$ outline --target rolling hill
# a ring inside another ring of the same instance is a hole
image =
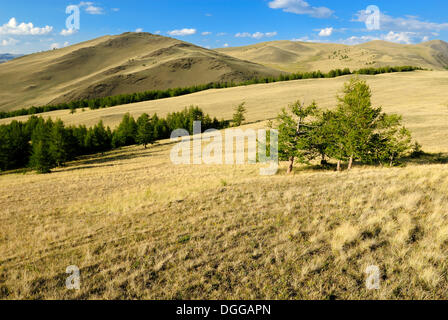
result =
[[[245,61],[174,39],[147,33],[126,33],[116,36],[107,36],[57,50],[28,55],[0,65],[0,77],[9,81],[0,83],[0,110],[5,111],[36,105],[43,105],[92,98],[157,89],[164,89],[216,82],[234,81],[238,82],[257,77],[276,76],[282,72],[249,61]]]
[[[336,44],[284,41],[265,42],[249,46],[217,49],[217,51],[238,58],[247,60],[277,69],[290,72],[319,70],[326,72],[332,69],[347,67],[351,69],[356,69],[368,67],[379,67],[389,65],[411,65],[430,69],[443,70],[448,64],[448,43],[439,40],[435,40],[415,45],[405,45],[382,41],[375,41],[353,46]]]
[[[239,82],[257,77],[277,76],[284,72],[311,71],[320,70],[324,72],[338,68],[356,69],[389,65],[410,65],[443,71],[448,64],[448,43],[441,41],[432,41],[416,45],[403,45],[381,41],[374,41],[356,46],[288,41],[265,42],[250,46],[210,50],[175,39],[147,33],[125,33],[117,36],[106,36],[64,48],[20,57],[0,65],[0,78],[9,80],[0,83],[0,111],[8,111],[34,106],[38,106],[157,89],[164,89],[189,86],[214,82]]]
[[[213,89],[192,94],[159,100],[147,101],[95,110],[86,109],[83,111],[79,109],[75,114],[71,114],[69,110],[61,110],[39,114],[45,118],[60,119],[68,125],[84,125],[91,127],[97,124],[100,119],[105,125],[115,129],[122,120],[124,114],[129,113],[137,118],[143,113],[154,114],[164,117],[169,113],[179,111],[185,107],[192,105],[197,105],[207,113],[218,118],[231,119],[234,112],[234,107],[246,101],[247,113],[246,117],[248,122],[252,123],[275,118],[283,107],[297,100],[301,100],[310,103],[314,100],[321,107],[327,109],[333,108],[337,105],[336,95],[340,94],[345,82],[349,80],[350,76],[328,79],[315,79],[301,80],[244,86],[222,89]],[[404,124],[410,129],[414,136],[424,147],[426,151],[437,152],[448,152],[448,141],[446,137],[448,133],[448,97],[446,93],[448,89],[448,71],[418,71],[416,72],[385,74],[373,76],[369,75],[359,76],[366,81],[372,89],[373,97],[372,103],[376,106],[382,106],[385,112],[403,115]],[[0,119],[0,125],[9,123],[14,120],[26,121],[29,116],[21,116],[13,118]]]

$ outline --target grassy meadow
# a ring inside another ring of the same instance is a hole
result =
[[[374,105],[382,105],[385,111],[403,114],[405,123],[430,155],[407,161],[403,167],[391,168],[357,165],[353,171],[340,173],[311,167],[297,167],[293,175],[285,175],[287,163],[282,163],[277,176],[263,177],[259,175],[260,165],[232,165],[174,166],[169,159],[172,143],[165,141],[147,149],[136,146],[82,158],[48,175],[40,175],[26,171],[0,175],[0,299],[444,299],[448,282],[448,154],[448,99],[446,95],[448,72],[425,72],[365,77],[372,88]],[[117,125],[123,114],[129,111],[135,116],[144,112],[164,114],[194,103],[213,116],[231,118],[232,108],[243,101],[247,102],[249,127],[262,127],[290,102],[299,99],[309,102],[314,99],[323,107],[329,108],[335,105],[336,97],[347,77],[333,79],[310,80],[207,91],[188,96],[92,111],[79,111],[71,116],[68,110],[47,114],[70,124],[92,124],[102,119],[110,126]],[[73,291],[65,289],[66,267],[77,265],[81,272],[81,290]],[[365,270],[370,264],[380,267],[380,290],[367,290]]]
[[[143,102],[97,110],[79,110],[74,114],[70,114],[70,110],[57,111],[41,114],[45,117],[60,118],[66,125],[75,125],[84,124],[89,127],[97,124],[100,119],[107,126],[116,127],[128,112],[136,118],[143,113],[154,114],[165,117],[167,113],[178,111],[190,105],[197,105],[206,113],[219,118],[231,119],[235,107],[241,103],[246,101],[248,122],[257,122],[275,118],[282,108],[299,99],[308,104],[315,100],[321,108],[334,108],[336,104],[336,95],[340,93],[344,83],[350,80],[350,75],[332,79],[313,79],[253,85],[242,87],[209,90],[185,96],[177,97],[154,101]],[[414,137],[424,146],[426,151],[437,152],[448,152],[448,142],[446,138],[448,131],[448,72],[444,71],[418,71],[407,73],[384,74],[373,76],[360,76],[361,79],[365,79],[372,90],[372,103],[376,106],[382,106],[387,113],[396,113],[403,116],[405,125],[412,131]],[[26,121],[27,116],[12,118],[0,119],[0,124],[8,123],[12,120]]]

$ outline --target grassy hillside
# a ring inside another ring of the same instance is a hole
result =
[[[341,68],[359,69],[369,66],[377,67],[389,65],[412,65],[430,69],[441,70],[448,65],[448,44],[443,41],[436,40],[416,45],[404,45],[382,41],[374,41],[359,45],[352,46],[336,44],[284,41],[278,41],[268,42],[242,47],[223,48],[218,51],[234,57],[251,61],[281,70],[292,72],[302,71],[319,70],[326,72],[332,69]]]
[[[385,112],[403,114],[405,123],[425,149],[435,154],[407,161],[404,167],[390,168],[357,165],[353,171],[340,173],[311,167],[297,167],[293,175],[285,175],[287,164],[282,163],[277,176],[263,177],[259,175],[260,165],[175,166],[170,160],[171,143],[165,140],[150,148],[129,147],[79,159],[47,176],[26,172],[0,175],[0,299],[352,299],[445,299],[448,282],[447,246],[448,234],[446,205],[448,201],[448,97],[448,71],[425,71],[412,73],[362,76],[372,88],[374,105],[382,105]],[[337,94],[348,77],[331,79],[303,80],[206,91],[186,96],[72,114],[67,110],[44,114],[71,124],[93,125],[101,119],[108,125],[116,126],[126,111],[136,116],[144,112],[163,115],[195,103],[211,115],[230,119],[234,106],[247,101],[249,128],[265,127],[267,119],[274,118],[283,106],[298,99],[310,102],[314,99],[324,108],[335,107]],[[68,291],[65,286],[67,266],[79,266],[81,273],[81,291]],[[380,290],[366,290],[366,267],[376,265],[380,270]]]
[[[207,113],[218,118],[231,119],[234,107],[245,101],[247,105],[248,114],[247,118],[249,122],[264,121],[275,117],[282,108],[299,99],[309,103],[314,99],[321,106],[325,108],[333,108],[336,103],[336,96],[343,86],[348,77],[341,77],[333,79],[325,79],[303,80],[278,83],[254,85],[243,87],[205,91],[190,95],[154,101],[150,101],[98,110],[87,110],[83,113],[80,109],[73,115],[67,110],[51,112],[43,115],[50,116],[54,119],[60,118],[67,124],[85,124],[89,126],[95,125],[99,120],[103,120],[106,125],[114,127],[119,124],[124,114],[129,112],[136,117],[145,112],[151,114],[157,113],[163,117],[169,112],[178,111],[189,105],[197,105]],[[446,138],[448,131],[448,98],[446,94],[448,87],[448,71],[425,71],[400,74],[388,74],[373,76],[362,76],[372,88],[374,105],[381,105],[387,113],[397,113],[403,115],[405,123],[411,130],[416,139],[429,151],[448,151],[448,142]],[[13,119],[2,119],[0,123],[8,123]],[[23,120],[28,117],[18,117],[17,120]]]
[[[117,36],[107,36],[61,49],[28,55],[0,65],[0,77],[9,80],[0,84],[0,110],[6,111],[35,105],[37,106],[83,99],[102,97],[126,93],[142,92],[146,90],[185,87],[212,82],[229,81],[239,82],[257,77],[278,76],[281,72],[251,62],[245,61],[174,39],[146,33],[127,33]]]
[[[96,298],[117,299],[266,299],[308,299],[445,298],[448,268],[446,260],[448,165],[411,164],[405,168],[358,168],[349,173],[338,174],[330,171],[298,170],[294,176],[285,176],[284,166],[276,177],[259,177],[258,166],[175,166],[169,161],[170,143],[164,143],[147,150],[136,146],[80,160],[49,175],[19,174],[0,176],[1,193],[0,268],[0,298],[92,299]],[[77,265],[81,271],[81,290],[76,292],[65,290],[66,266]],[[378,265],[381,271],[381,290],[368,291],[365,286],[366,269],[370,265]]]

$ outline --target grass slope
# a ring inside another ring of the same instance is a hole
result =
[[[210,50],[171,38],[145,33],[127,33],[117,36],[107,36],[57,50],[38,53],[22,57],[0,65],[0,77],[9,80],[0,84],[0,109],[6,111],[35,105],[37,106],[90,98],[102,97],[126,93],[142,92],[146,90],[185,87],[212,82],[229,81],[239,82],[256,77],[278,76],[281,72],[252,62],[244,61]]]
[[[197,105],[210,115],[220,118],[231,119],[235,107],[245,100],[248,112],[247,117],[248,122],[262,121],[275,117],[283,107],[299,99],[309,103],[314,99],[321,106],[325,108],[333,108],[336,104],[336,97],[349,77],[342,77],[333,79],[319,79],[294,81],[206,91],[190,95],[154,101],[150,101],[98,110],[87,110],[83,113],[80,109],[72,116],[68,110],[56,111],[42,115],[50,116],[54,119],[60,118],[67,124],[85,124],[92,127],[101,119],[106,125],[114,127],[119,124],[124,114],[128,112],[137,117],[144,112],[151,114],[157,113],[163,117],[169,112],[177,111],[192,104]],[[448,71],[426,71],[398,74],[388,74],[373,76],[362,76],[372,88],[374,105],[381,105],[386,112],[403,115],[406,125],[411,129],[414,136],[428,151],[441,152],[448,152],[448,142],[446,138],[448,131],[448,98],[446,94],[448,87]],[[12,119],[24,120],[28,117],[19,117],[8,119],[1,119],[0,123],[9,123]]]
[[[281,41],[266,42],[248,46],[217,49],[218,51],[238,58],[255,62],[281,70],[292,72],[302,71],[319,70],[326,72],[332,69],[348,67],[353,70],[371,66],[376,67],[391,65],[411,65],[431,69],[441,70],[448,65],[448,45],[445,41],[435,40],[416,45],[405,45],[381,41],[375,41],[353,46],[339,44]]]
[[[170,143],[163,143],[148,150],[136,146],[80,160],[50,175],[18,174],[0,176],[2,210],[0,214],[0,299],[55,299],[286,299],[386,299],[444,299],[448,282],[447,244],[448,238],[446,204],[448,200],[448,165],[413,164],[406,168],[358,168],[351,172],[339,174],[326,171],[298,170],[294,176],[285,176],[284,166],[276,177],[259,177],[258,166],[173,166],[169,160]],[[81,269],[81,291],[65,290],[66,266],[75,265]],[[381,290],[368,291],[365,286],[366,267],[377,264],[381,271]]]

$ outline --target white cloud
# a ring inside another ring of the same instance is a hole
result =
[[[138,28],[134,31],[138,33],[144,32],[143,31],[143,29],[142,28]]]
[[[422,37],[417,34],[419,33],[409,32],[395,32],[391,31],[386,34],[381,34],[377,36],[370,35],[362,36],[353,36],[349,38],[340,40],[339,42],[344,44],[351,45],[355,45],[360,44],[366,42],[377,40],[382,40],[397,43],[406,44],[410,44],[418,42],[422,40]]]
[[[307,36],[303,36],[305,37],[291,39],[291,41],[302,42],[319,43],[327,42],[326,40],[312,39],[311,39]]]
[[[64,47],[66,47],[70,45],[69,42],[65,41],[67,42],[64,42]]]
[[[333,29],[331,26],[330,28],[325,28],[323,29],[319,32],[319,36],[323,37],[327,37],[332,35],[333,33]]]
[[[78,5],[81,7],[85,7],[85,12],[92,15],[99,15],[104,14],[104,10],[102,7],[96,6],[95,5],[93,2],[82,2]]]
[[[269,37],[273,37],[277,35],[277,32],[268,32],[264,34],[266,35],[264,36]]]
[[[380,21],[381,29],[385,30],[402,31],[433,31],[448,30],[448,23],[437,23],[425,21],[420,20],[418,17],[412,16],[398,17],[394,17],[381,13],[380,17]],[[369,16],[364,9],[357,13],[353,21],[365,23]]]
[[[277,35],[277,32],[266,32],[268,33],[257,32],[252,34],[247,32],[242,32],[244,33],[239,33],[235,34],[235,37],[240,38],[244,38],[248,37],[256,39],[260,39],[264,37],[273,37]]]
[[[60,49],[58,48],[60,48],[60,44],[58,43],[52,43],[50,46],[50,50]]]
[[[218,36],[223,36],[227,35],[227,33],[223,32],[221,32],[216,35]]]
[[[50,33],[54,28],[48,25],[42,28],[36,27],[31,23],[22,23],[18,24],[16,19],[14,17],[9,20],[9,22],[0,27],[0,34],[15,35],[44,35]]]
[[[202,32],[201,35],[203,36],[207,36],[213,34],[210,32]]]
[[[158,34],[157,35],[162,33],[160,32],[162,31],[158,30],[154,32],[154,34]]]
[[[384,34],[373,36],[352,37],[344,40],[344,43],[355,44],[373,40],[382,40],[405,44],[417,43],[423,41],[428,41],[431,37],[435,37],[439,36],[439,31],[448,30],[448,23],[438,23],[422,20],[418,17],[409,15],[402,17],[395,17],[380,13],[380,27]],[[365,23],[369,15],[363,10],[357,13],[352,21],[357,22]]]
[[[252,35],[250,33],[246,32],[242,33],[238,33],[234,36],[236,37],[240,37],[242,38],[247,37],[251,37]]]
[[[63,29],[60,33],[60,35],[65,36],[69,36],[74,34],[78,31],[77,30],[73,28],[74,29]]]
[[[168,34],[172,36],[185,36],[192,35],[196,34],[197,30],[196,29],[192,29],[184,28],[184,29],[169,31]]]
[[[324,7],[313,7],[307,2],[303,0],[274,0],[269,3],[269,7],[273,9],[284,9],[282,11],[296,14],[300,14],[309,15],[316,18],[327,18],[333,15],[334,11],[328,8]]]
[[[410,32],[396,32],[390,31],[387,35],[383,36],[383,39],[387,41],[399,43],[409,44],[413,43],[413,42],[412,38],[416,36],[416,33]]]
[[[13,46],[21,41],[11,38],[8,39],[4,39],[0,42],[1,46]]]
[[[226,43],[222,46],[227,47],[229,47],[229,45],[230,44]]]
[[[252,37],[256,39],[260,39],[264,37],[264,34],[260,32],[257,32],[253,34]]]
[[[118,12],[121,10],[118,8],[112,8],[111,10],[114,12]]]

